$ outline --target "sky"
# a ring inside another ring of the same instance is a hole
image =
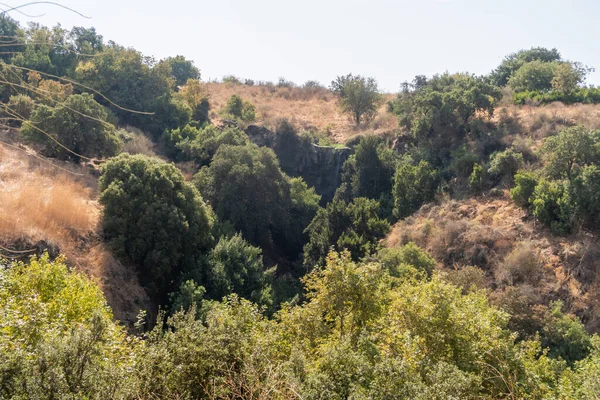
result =
[[[232,74],[242,78],[276,82],[280,76],[300,84],[308,80],[316,80],[327,86],[336,76],[350,73],[374,77],[383,91],[397,92],[402,82],[412,80],[415,75],[430,75],[446,72],[468,72],[480,75],[489,73],[507,55],[518,50],[539,46],[559,49],[564,59],[582,62],[599,70],[588,77],[588,84],[600,85],[600,26],[597,22],[600,11],[600,2],[596,0],[372,0],[368,1],[350,0],[169,0],[58,0],[61,4],[75,9],[89,18],[46,4],[33,5],[21,10],[32,15],[46,14],[36,18],[29,18],[14,11],[9,14],[23,24],[30,20],[52,26],[58,23],[69,29],[74,26],[95,27],[104,38],[138,50],[157,59],[180,54],[194,61],[205,81]],[[27,2],[10,0],[11,7]]]

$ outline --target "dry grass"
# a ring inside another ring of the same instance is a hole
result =
[[[89,235],[96,231],[99,217],[99,205],[91,199],[95,189],[86,184],[84,178],[75,179],[74,176],[50,166],[42,166],[40,161],[29,158],[16,150],[8,150],[4,147],[0,147],[0,240],[9,242],[23,236],[36,240],[50,240],[58,244],[66,245],[76,237]],[[86,171],[80,169],[79,173],[86,175]]]
[[[156,150],[156,146],[148,136],[147,136],[140,130],[134,127],[128,126],[124,129],[131,135],[125,141],[123,151],[132,154],[140,154],[153,157],[157,157]]]
[[[255,86],[213,83],[206,84],[210,93],[211,117],[214,121],[219,121],[218,111],[226,105],[228,100],[234,93],[254,104],[257,112],[257,119],[256,123],[271,126],[279,119],[286,118],[303,129],[317,129],[325,132],[329,131],[336,142],[341,143],[357,135],[369,133],[382,134],[396,129],[398,125],[395,117],[388,112],[386,104],[382,104],[378,116],[368,125],[356,129],[346,114],[340,112],[335,96],[325,88],[294,88],[271,86]],[[394,95],[386,95],[386,101],[392,99]]]
[[[595,331],[600,331],[600,312],[593,312],[593,306],[600,301],[595,291],[600,285],[600,243],[596,235],[590,232],[578,232],[566,237],[555,236],[548,229],[537,222],[506,198],[475,198],[459,201],[445,199],[439,204],[426,205],[414,215],[396,224],[385,242],[388,247],[400,246],[411,241],[430,252],[448,274],[450,280],[474,282],[480,288],[483,280],[469,268],[468,274],[461,272],[468,266],[475,266],[485,272],[486,286],[493,291],[492,298],[504,298],[508,292],[510,296],[526,286],[537,304],[547,304],[551,300],[561,299],[571,311],[582,317],[588,328]]]
[[[99,232],[101,208],[97,201],[96,178],[83,168],[52,160],[56,167],[48,164],[19,150],[0,144],[0,246],[15,249],[14,244],[20,244],[17,248],[23,250],[23,244],[37,251],[43,250],[35,244],[41,242],[48,243],[65,255],[70,265],[86,273],[99,283],[104,292],[116,318],[130,326],[134,323],[139,309],[150,309],[148,296],[139,284],[137,277],[131,268],[124,266],[114,258],[102,242]],[[10,256],[15,254],[2,250],[0,255]],[[61,170],[57,167],[68,169],[75,174]]]

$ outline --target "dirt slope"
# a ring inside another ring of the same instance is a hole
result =
[[[50,161],[37,155],[32,150],[11,141],[8,132],[0,132],[0,173],[0,254],[6,257],[26,259],[31,255],[48,251],[52,257],[60,253],[66,256],[69,265],[88,274],[100,284],[117,319],[128,325],[134,323],[140,310],[149,308],[149,298],[139,283],[133,270],[123,265],[112,256],[101,240],[99,227],[101,208],[97,201],[97,178],[84,168],[54,160]]]

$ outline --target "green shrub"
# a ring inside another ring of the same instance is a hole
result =
[[[234,127],[227,127],[220,129],[213,125],[208,125],[202,129],[197,130],[196,134],[184,137],[176,143],[175,147],[180,153],[182,158],[186,160],[193,160],[202,165],[209,165],[220,146],[224,145],[239,146],[247,144],[249,141],[247,135],[239,129]]]
[[[185,159],[184,155],[177,146],[180,143],[184,141],[191,142],[199,136],[201,130],[196,127],[188,124],[183,127],[170,130],[166,130],[162,136],[162,141],[165,154],[171,159],[178,161],[182,161]]]
[[[394,195],[394,208],[393,213],[396,218],[404,218],[408,216],[418,209],[423,204],[433,199],[438,187],[439,180],[437,172],[425,161],[421,161],[416,166],[407,161],[400,163],[395,173],[393,193]]]
[[[256,117],[255,112],[255,106],[248,101],[244,100],[238,95],[232,95],[229,99],[226,105],[220,112],[221,116],[227,119],[232,119],[238,121],[246,122],[250,122],[254,121]]]
[[[104,207],[103,222],[104,233],[119,256],[134,264],[140,269],[142,281],[153,294],[164,294],[172,279],[177,278],[181,272],[197,269],[202,255],[212,243],[211,228],[214,217],[195,188],[185,182],[182,173],[172,165],[146,156],[123,154],[110,160],[102,166],[102,175],[99,182],[101,192],[100,201]]]
[[[450,166],[450,168],[454,174],[459,177],[465,177],[469,176],[472,172],[474,168],[478,161],[478,157],[465,146],[452,153],[452,160]]]
[[[549,137],[545,140],[540,150],[545,170],[550,177],[557,179],[566,178],[570,180],[572,179],[577,169],[587,164],[600,161],[600,142],[597,135],[597,132],[591,131],[582,126],[574,126],[562,130],[558,135]]]
[[[32,258],[28,264],[18,263],[0,269],[0,301],[2,305],[0,318],[0,397],[29,399],[126,398],[134,394],[135,385],[130,372],[135,366],[135,340],[126,342],[124,329],[115,322],[99,287],[84,274],[70,270],[62,257],[50,263],[48,255],[38,258]]]
[[[490,166],[488,170],[489,174],[494,177],[503,181],[512,183],[513,178],[519,169],[524,164],[523,155],[511,149],[508,149],[504,151],[495,153],[490,157]]]
[[[552,82],[558,63],[554,62],[544,62],[539,60],[535,60],[524,64],[512,75],[508,81],[508,85],[516,92],[527,91],[548,90],[552,89]]]
[[[35,103],[33,99],[26,95],[20,94],[11,96],[6,106],[10,113],[6,115],[9,118],[16,118],[21,121],[10,121],[11,126],[20,126],[21,122],[30,118],[35,106]],[[15,115],[11,115],[9,114],[17,114]]]
[[[571,365],[578,361],[587,357],[592,349],[592,343],[591,338],[584,326],[577,317],[565,314],[562,312],[563,304],[561,301],[551,302],[544,316],[543,320],[541,336],[543,346],[549,348],[549,357],[561,358]]]
[[[533,215],[544,224],[548,225],[551,229],[557,233],[564,234],[569,232],[572,226],[574,217],[574,207],[567,185],[559,181],[554,181],[540,180],[536,186],[532,195],[532,200],[531,205]]]
[[[510,195],[512,200],[518,205],[522,207],[529,207],[532,201],[532,196],[537,185],[538,181],[537,175],[531,172],[519,171],[514,177],[515,185],[510,191]]]
[[[94,100],[92,95],[85,93],[68,96],[66,101],[53,108],[45,105],[40,105],[32,112],[30,120],[24,122],[21,132],[26,139],[42,144],[47,155],[65,159],[70,158],[79,160],[80,156],[89,157],[108,157],[117,154],[122,146],[122,142],[116,134],[115,126],[107,122],[108,114],[104,108]]]
[[[475,193],[480,193],[484,188],[486,184],[487,176],[485,169],[480,164],[476,163],[473,167],[471,174],[469,177],[469,188]]]
[[[305,227],[301,223],[309,223],[304,218],[312,218],[311,211],[318,196],[304,185],[305,190],[292,191],[292,180],[281,171],[277,158],[271,149],[250,144],[245,146],[235,146],[223,145],[217,151],[210,165],[202,168],[194,178],[194,182],[202,194],[213,207],[219,219],[231,222],[236,231],[240,232],[251,243],[264,249],[272,249],[275,243],[279,248],[291,250],[289,246],[300,241]],[[303,219],[291,220],[292,216],[297,217],[303,215]],[[299,195],[294,199],[290,196],[294,193]],[[288,254],[294,258],[298,254]]]
[[[377,249],[378,241],[383,238],[390,228],[389,223],[379,217],[379,203],[374,200],[363,198],[356,198],[348,203],[339,199],[335,199],[324,208],[318,210],[317,214],[305,230],[309,236],[309,241],[304,247],[304,264],[309,270],[323,263],[332,246],[339,251],[346,249],[350,251],[353,259],[357,260],[372,253]]]
[[[577,215],[583,222],[591,226],[595,226],[600,219],[600,168],[595,165],[589,165],[581,168],[573,182],[573,197],[577,206]]]
[[[250,245],[237,233],[231,238],[222,237],[216,245],[210,252],[208,258],[208,268],[206,280],[207,295],[215,299],[221,299],[226,296],[234,294],[252,301],[257,304],[268,306],[272,305],[272,292],[270,281],[274,270],[265,271],[262,260],[261,249]]]
[[[399,277],[404,275],[407,266],[412,267],[419,271],[423,272],[430,277],[436,264],[436,262],[430,255],[415,244],[411,242],[399,248],[383,248],[378,254],[378,258],[389,272],[391,276]]]

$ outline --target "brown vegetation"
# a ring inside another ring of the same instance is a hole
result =
[[[52,160],[52,165],[29,149],[0,142],[0,247],[0,254],[6,257],[26,258],[30,255],[46,251],[55,255],[59,252],[65,255],[71,265],[87,273],[101,285],[116,318],[128,324],[135,322],[137,314],[141,309],[148,308],[149,300],[132,270],[115,260],[103,243],[99,234],[99,224],[101,209],[97,201],[96,178],[83,167],[78,167],[68,163]]]
[[[597,331],[600,327],[600,313],[594,312],[594,305],[598,303],[597,289],[600,285],[600,245],[595,234],[583,231],[566,237],[558,237],[505,197],[496,199],[472,198],[464,201],[444,200],[439,205],[433,204],[427,205],[414,215],[396,224],[386,241],[388,247],[400,246],[412,241],[430,252],[439,263],[441,270],[448,274],[448,279],[464,286],[487,287],[491,292],[491,298],[501,305],[514,307],[543,305],[557,299],[562,299],[569,309],[580,316],[590,330]],[[473,271],[472,266],[479,268],[483,274]],[[520,313],[529,312],[521,308]]]
[[[335,95],[325,88],[313,87],[302,88],[298,87],[280,87],[273,85],[260,85],[252,86],[240,84],[222,83],[209,83],[207,85],[210,96],[211,112],[210,117],[215,121],[219,121],[218,111],[226,105],[228,99],[235,94],[252,103],[256,107],[257,117],[256,124],[273,127],[276,121],[282,118],[286,118],[303,129],[316,129],[331,135],[334,141],[341,143],[357,135],[369,133],[382,134],[396,129],[398,125],[395,117],[387,111],[387,104],[381,105],[378,116],[369,124],[356,129],[351,119],[340,111]],[[386,95],[386,100],[390,100],[394,95]]]

